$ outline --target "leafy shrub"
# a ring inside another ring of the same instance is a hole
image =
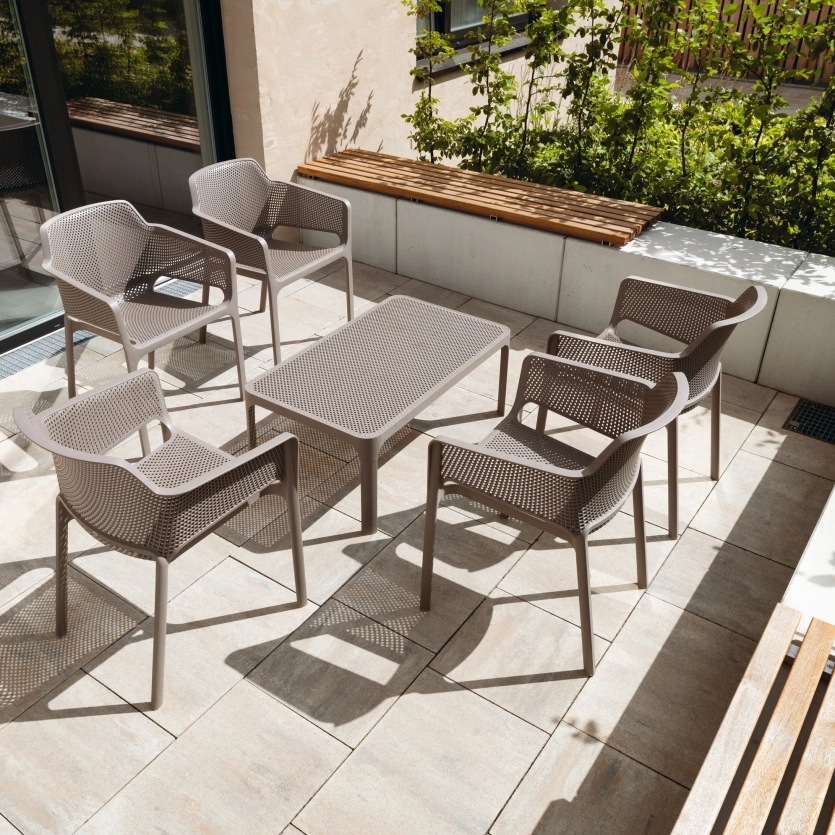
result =
[[[451,121],[439,117],[436,74],[452,50],[444,35],[429,28],[420,33],[413,51],[419,60],[413,73],[424,87],[413,112],[405,115],[419,158],[431,161],[453,160],[462,167],[663,207],[668,221],[835,256],[835,77],[819,88],[806,109],[788,115],[780,84],[821,81],[798,56],[831,60],[835,52],[835,8],[816,0],[769,4],[746,0],[723,8],[714,0],[648,0],[637,6],[607,6],[604,0],[571,0],[556,10],[548,0],[478,0],[484,9],[484,23],[473,35],[470,61],[461,68],[469,77],[475,99],[468,115]],[[511,39],[508,15],[528,11],[526,69],[519,80],[501,61],[498,50]],[[628,68],[629,83],[618,91],[613,83],[620,43],[625,39],[636,58]],[[435,0],[408,0],[409,12],[430,21],[441,5]],[[746,37],[740,36],[733,15],[745,21]],[[686,70],[679,67],[683,54],[694,56]],[[754,83],[744,88],[734,83],[742,78]],[[824,5],[830,16],[816,14]]]

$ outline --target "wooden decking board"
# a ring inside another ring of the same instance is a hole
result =
[[[672,835],[710,835],[766,701],[794,636],[802,614],[779,603],[775,609],[732,700],[677,822]]]
[[[835,688],[830,680],[795,776],[776,830],[774,835],[813,835],[835,768]]]
[[[196,119],[192,116],[177,114],[95,98],[85,98],[67,102],[71,125],[115,134],[199,152],[200,148],[199,132]]]
[[[835,626],[813,618],[774,711],[729,819],[726,831],[735,835],[761,835],[819,681],[823,672],[835,639]]]
[[[622,246],[659,218],[661,210],[646,206],[497,176],[399,158],[384,154],[354,149],[330,155],[298,167],[300,174],[398,197],[417,199],[425,203],[496,218],[587,239]]]
[[[540,209],[544,205],[557,210],[570,209],[586,222],[594,223],[603,227],[612,227],[630,233],[633,225],[623,220],[617,210],[611,210],[607,213],[601,212],[591,207],[579,206],[572,206],[570,199],[546,195],[542,198],[536,194],[531,194],[512,188],[507,188],[505,193],[498,195],[495,188],[489,189],[479,184],[464,183],[444,176],[436,177],[429,175],[422,176],[416,172],[409,172],[398,175],[413,185],[434,183],[439,192],[465,198],[468,194],[477,194],[498,205],[513,208],[511,200],[533,211]],[[370,165],[358,163],[351,159],[340,160],[337,167],[341,170],[353,172],[360,176],[367,176],[376,181],[384,180],[392,175],[386,169],[376,170]]]

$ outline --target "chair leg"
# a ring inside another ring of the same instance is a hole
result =
[[[294,573],[298,607],[304,607],[307,602],[307,597],[303,550],[303,540],[298,487],[299,453],[299,442],[294,438],[284,444],[285,460],[285,495],[288,513]]]
[[[68,584],[68,526],[71,516],[60,495],[56,499],[56,635],[60,638],[67,634],[68,610],[67,592]]]
[[[73,342],[74,333],[73,326],[70,320],[65,317],[65,346],[66,368],[68,383],[68,394],[70,398],[76,397],[76,380],[74,360],[74,340]]]
[[[157,710],[162,706],[164,691],[164,679],[167,621],[168,583],[168,561],[160,556],[156,561],[156,575],[153,646],[151,710]]]
[[[423,558],[420,603],[420,610],[430,610],[433,573],[434,551],[436,533],[437,511],[443,495],[441,484],[441,444],[431,444],[429,449],[428,468],[428,486],[424,528]]]
[[[668,479],[668,534],[671,539],[677,539],[679,528],[679,495],[678,472],[678,417],[667,425]]]
[[[352,257],[345,258],[346,266],[346,286],[347,308],[347,318],[350,322],[354,317],[353,279],[352,261]]]
[[[633,492],[633,502],[637,568],[637,583],[639,588],[646,589],[648,584],[645,519],[643,480],[642,462],[639,467],[637,480]]]
[[[208,306],[210,295],[210,286],[204,283],[202,291],[202,297],[201,301],[204,306]],[[200,327],[198,340],[200,344],[205,344],[207,339],[207,326]]]
[[[541,404],[538,408],[536,428],[536,431],[542,433],[545,431],[547,416],[548,411],[546,407]]]
[[[238,314],[234,313],[231,317],[233,330],[233,337],[239,381],[240,398],[244,401],[244,389],[246,382],[246,376],[244,355],[243,351],[242,334],[240,319]]]
[[[143,425],[139,430],[140,443],[143,457],[147,457],[150,453],[151,449],[147,425]],[[123,346],[126,358],[126,363],[128,372],[134,372],[139,364],[137,358],[128,350],[126,346]]]
[[[269,289],[270,295],[270,310],[271,328],[273,340],[274,363],[277,365],[281,362],[281,345],[279,329],[278,298],[278,290],[273,287],[271,282]]]
[[[260,313],[265,311],[267,306],[268,286],[268,279],[265,278],[261,283],[260,301],[258,310],[256,311]]]
[[[503,416],[505,412],[505,405],[507,386],[507,381],[509,354],[509,346],[503,346],[501,350],[500,363],[499,388],[498,393],[497,416]]]
[[[588,539],[586,534],[581,534],[574,544],[578,579],[578,585],[584,669],[588,676],[593,676],[595,671],[595,657],[593,639],[593,628],[590,585],[590,576],[588,552]]]
[[[155,368],[155,351],[150,351],[147,356],[148,368],[152,370]]]
[[[721,369],[713,388],[711,398],[711,479],[715,481],[719,480],[720,474],[721,427],[722,374]]]
[[[246,404],[247,426],[249,451],[255,449],[257,442],[257,437],[255,415],[255,406],[253,405]]]

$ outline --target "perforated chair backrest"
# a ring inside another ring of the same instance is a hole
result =
[[[201,216],[205,216],[247,232],[252,232],[262,225],[269,201],[271,184],[269,179],[261,167],[255,160],[246,158],[227,161],[208,166],[192,174],[189,180],[194,212]]]
[[[739,324],[753,317],[765,307],[767,297],[765,289],[760,286],[750,286],[737,299],[726,303],[721,317],[708,324],[683,352],[678,367],[687,377],[690,385],[690,400],[699,399],[706,394],[718,371],[722,353],[727,342]]]
[[[584,477],[579,493],[574,531],[593,526],[595,521],[606,517],[623,502],[634,482],[641,459],[640,454],[647,436],[665,426],[677,416],[687,401],[688,385],[685,376],[680,372],[666,374],[654,387],[644,389],[640,424],[616,437],[596,459],[596,467],[593,473]]]
[[[49,272],[62,274],[111,297],[123,293],[133,277],[147,271],[147,264],[143,264],[153,230],[128,202],[119,200],[93,204],[59,214],[40,226],[44,253],[44,266]]]

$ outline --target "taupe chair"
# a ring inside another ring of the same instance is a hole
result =
[[[589,535],[612,519],[631,493],[633,497],[638,587],[647,588],[647,575],[641,449],[646,436],[674,420],[687,400],[687,380],[681,372],[666,374],[658,384],[535,352],[524,359],[517,395],[510,414],[477,446],[441,436],[430,443],[420,609],[430,609],[437,510],[443,495],[459,494],[569,541],[576,552],[584,669],[590,677],[595,669],[588,546]],[[596,458],[520,422],[521,409],[533,402],[613,439]]]
[[[737,299],[631,276],[621,283],[610,323],[599,337],[588,337],[557,331],[548,339],[548,354],[658,382],[665,375],[674,371],[684,372],[689,384],[689,397],[681,413],[690,411],[711,393],[711,479],[719,480],[720,469],[721,355],[725,345],[737,325],[753,317],[763,309],[767,300],[765,288],[751,285]],[[668,457],[668,533],[675,540],[679,534],[678,419],[667,425]],[[677,353],[652,350],[625,343],[618,333],[619,324],[629,321],[685,344],[685,348]],[[547,416],[547,408],[540,407],[537,428],[543,431]]]
[[[64,309],[68,385],[70,398],[76,395],[72,334],[81,328],[121,343],[126,357],[128,371],[136,370],[141,359],[147,355],[149,367],[154,368],[154,350],[200,329],[200,342],[206,342],[206,325],[225,317],[231,317],[241,398],[246,381],[237,300],[234,255],[227,250],[167,226],[146,223],[131,204],[121,199],[89,205],[57,215],[41,226],[45,270],[55,277]],[[175,297],[155,290],[155,283],[164,278],[180,278],[203,286],[202,302]],[[221,289],[224,298],[215,305],[208,302],[212,286]],[[143,428],[141,435],[144,454],[149,452],[147,433]]]
[[[281,358],[278,310],[278,295],[281,288],[330,263],[345,259],[347,269],[346,282],[347,319],[353,319],[353,285],[351,235],[351,207],[347,201],[292,183],[270,180],[256,160],[245,158],[210,165],[192,174],[189,180],[194,214],[201,219],[206,239],[227,247],[235,253],[239,273],[262,281],[259,312],[264,312],[269,291],[274,360],[277,365]],[[338,237],[338,244],[332,247],[320,247],[273,238],[278,226],[332,233]]]
[[[68,523],[73,518],[105,546],[134,557],[155,561],[156,571],[152,688],[151,709],[159,708],[163,699],[169,564],[261,495],[278,492],[287,502],[298,606],[307,604],[298,491],[298,440],[291,434],[283,433],[237,458],[175,428],[170,420],[156,373],[144,368],[37,415],[21,407],[14,409],[15,423],[30,440],[52,453],[60,488],[56,501],[56,630],[59,638],[67,634]],[[136,464],[106,454],[153,420],[161,424],[164,443]]]

